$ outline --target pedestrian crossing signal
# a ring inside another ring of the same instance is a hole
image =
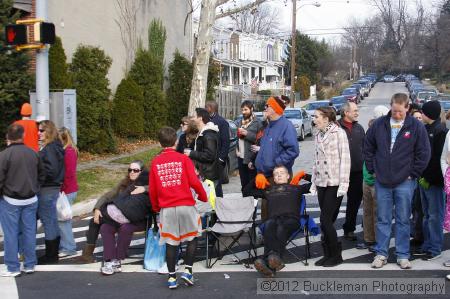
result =
[[[39,43],[46,44],[54,44],[55,40],[55,27],[53,23],[41,22],[39,22],[34,24],[34,41]]]
[[[5,26],[5,36],[6,44],[9,45],[23,45],[28,43],[27,35],[27,26],[23,24],[11,24]]]

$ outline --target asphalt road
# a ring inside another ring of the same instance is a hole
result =
[[[142,269],[143,243],[143,234],[136,234],[133,239],[128,258],[123,262],[123,272],[108,277],[102,276],[99,272],[102,256],[102,243],[100,238],[96,252],[97,263],[86,265],[75,265],[73,257],[62,259],[59,265],[38,266],[35,274],[15,278],[0,278],[0,299],[15,298],[62,298],[66,299],[93,298],[258,298],[257,286],[262,286],[259,274],[252,268],[247,268],[240,264],[229,264],[233,259],[233,255],[227,255],[211,269],[207,269],[200,252],[194,267],[196,285],[192,287],[181,286],[176,290],[168,290],[166,286],[166,276],[148,272]],[[419,260],[412,261],[413,268],[409,270],[400,270],[395,264],[393,242],[391,242],[391,256],[388,264],[383,269],[375,270],[369,267],[374,255],[366,250],[355,249],[355,242],[342,240],[344,263],[335,268],[329,269],[314,266],[314,261],[321,257],[320,236],[311,237],[311,257],[307,266],[287,254],[287,267],[276,276],[280,278],[309,279],[314,281],[320,278],[330,281],[338,279],[354,282],[358,279],[381,278],[394,282],[404,279],[411,282],[415,278],[429,283],[431,279],[440,279],[440,283],[445,285],[445,293],[450,294],[450,283],[444,281],[445,275],[450,273],[450,269],[442,266],[443,261],[450,259],[450,234],[446,234],[443,254],[441,258],[427,262]],[[378,83],[371,93],[360,105],[360,122],[365,128],[372,117],[374,106],[382,104],[387,106],[393,93],[406,91],[403,83],[394,83],[390,84]],[[312,165],[313,142],[311,137],[307,137],[305,141],[300,142],[301,153],[294,166],[295,170],[304,169],[310,172]],[[74,233],[79,251],[83,248],[89,217],[74,221]],[[353,295],[316,295],[304,287],[295,290],[291,289],[292,294],[309,298],[362,298],[361,292]],[[307,197],[309,215],[318,223],[320,211],[315,196]],[[393,294],[383,296],[383,298],[449,298],[449,295],[408,295],[403,291],[403,295]],[[303,257],[305,248],[305,238],[299,237],[289,249],[298,256]],[[224,186],[224,192],[229,195],[240,191],[239,177],[232,177],[229,184]],[[344,199],[336,225],[339,237],[343,235],[342,226],[345,219],[346,203]],[[356,235],[362,238],[361,216],[358,216]],[[43,246],[43,233],[38,234],[38,248],[41,255]],[[238,257],[245,258],[244,247],[238,247],[236,250]],[[3,245],[0,241],[0,263],[3,262]],[[263,295],[270,298],[284,298],[288,295]],[[379,298],[380,294],[363,296]],[[258,253],[262,252],[263,247],[259,246]],[[274,284],[279,290],[280,283]],[[2,264],[0,270],[4,269]]]

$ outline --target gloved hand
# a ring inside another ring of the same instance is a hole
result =
[[[310,195],[314,195],[313,196],[317,195],[317,190],[315,185],[313,183],[310,188]]]
[[[340,188],[339,187],[337,193],[337,197],[345,196],[344,195],[348,192],[346,191],[345,191]]]
[[[255,180],[255,184],[258,189],[264,189],[268,186],[270,186],[270,184],[266,177],[262,174],[260,173],[256,176]]]
[[[426,190],[430,188],[430,183],[423,177],[421,177],[418,181],[420,186],[425,189],[426,189]]]
[[[302,170],[300,170],[300,171],[296,173],[294,177],[292,179],[290,183],[292,185],[298,185],[298,184],[305,175],[305,172]]]

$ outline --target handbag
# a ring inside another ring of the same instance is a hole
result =
[[[72,219],[73,215],[71,206],[65,193],[66,192],[60,192],[57,201],[57,215],[58,221],[67,221]]]
[[[149,230],[148,233],[145,246],[144,261],[144,269],[154,272],[158,271],[165,263],[166,245],[159,245],[160,237],[159,232],[154,232],[153,230]]]

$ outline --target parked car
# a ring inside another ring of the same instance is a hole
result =
[[[229,182],[229,177],[230,173],[231,173],[238,168],[238,163],[237,158],[236,149],[238,142],[237,131],[237,127],[234,121],[230,120],[227,120],[229,124],[230,136],[230,144],[228,156],[227,161],[225,161],[225,166],[223,170],[222,177],[222,183],[224,184],[228,184]]]
[[[312,117],[307,113],[305,109],[299,108],[286,108],[284,112],[284,116],[293,124],[296,130],[298,140],[302,141],[305,137],[305,135],[312,135]]]
[[[440,101],[441,106],[445,113],[447,113],[450,109],[450,100],[447,101],[447,100],[445,101]],[[450,99],[450,95],[449,98]]]
[[[338,113],[339,111],[340,113],[341,108],[344,104],[348,102],[347,97],[345,96],[336,96],[332,98],[331,97],[330,101],[333,105]]]
[[[314,115],[314,111],[318,108],[320,107],[329,106],[330,102],[327,100],[319,100],[321,101],[316,101],[308,103],[304,108],[308,114],[312,117]]]
[[[429,101],[433,100],[437,100],[442,102],[449,101],[450,101],[450,94],[439,94],[432,96],[428,98]]]
[[[360,96],[361,102],[364,98],[365,89],[364,86],[361,84],[355,83],[351,85],[350,88],[356,88],[358,92],[358,93]]]
[[[356,103],[354,104],[359,104],[361,100],[360,97],[360,96],[356,88],[347,88],[343,90],[341,94],[342,96],[346,96],[347,100]]]
[[[363,86],[364,90],[364,97],[368,97],[372,87],[371,86],[371,82],[369,80],[365,79],[361,79],[357,81],[357,83]]]
[[[419,91],[415,94],[413,102],[418,104],[421,105],[428,101],[430,97],[431,97],[438,94],[437,93],[435,90],[423,90]]]
[[[395,77],[391,75],[384,75],[382,81],[383,79],[383,82],[387,83],[391,83],[395,81]]]
[[[397,76],[396,77],[394,81],[397,82],[405,82],[405,76],[404,74],[400,74]]]

